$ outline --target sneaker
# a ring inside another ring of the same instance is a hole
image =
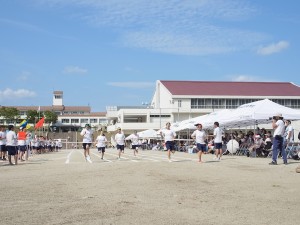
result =
[[[284,165],[287,165],[289,163],[286,161],[284,161]]]
[[[103,158],[100,159],[103,160]]]
[[[269,165],[277,165],[277,162],[275,161],[271,161],[273,162],[269,163]]]
[[[172,160],[170,159],[167,161],[172,162]]]

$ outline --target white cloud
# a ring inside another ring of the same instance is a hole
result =
[[[273,79],[271,79],[267,77],[258,76],[250,75],[246,75],[240,74],[242,75],[232,75],[227,77],[232,81],[241,82],[267,82],[276,81]]]
[[[107,84],[107,85],[116,87],[131,88],[139,89],[148,88],[152,88],[156,85],[155,84],[154,82],[110,82],[108,83]]]
[[[106,0],[101,1],[95,0],[36,0],[37,2],[47,4],[47,6],[58,7],[76,7],[80,8],[80,14],[75,15],[73,18],[81,19],[94,26],[107,27],[113,28],[118,31],[120,43],[124,46],[128,47],[141,48],[153,51],[171,54],[188,55],[202,55],[226,53],[235,51],[248,50],[252,49],[267,38],[267,35],[257,32],[249,31],[239,28],[235,28],[235,22],[251,18],[256,15],[257,11],[247,0],[188,0],[184,1],[172,0],[125,0],[121,1],[117,0]]]
[[[18,21],[2,18],[0,18],[0,23],[7,24],[24,30],[41,33],[43,34],[57,38],[65,39],[70,40],[76,40],[76,38],[70,36],[66,36],[57,34],[50,31],[48,31],[33,24],[27,23],[22,21]]]
[[[274,43],[264,47],[260,47],[257,51],[258,54],[263,55],[269,55],[280,52],[289,47],[289,42],[285,41],[279,41],[278,43]]]
[[[21,73],[17,78],[19,82],[20,80],[22,82],[28,80],[28,77],[32,74],[30,72],[24,71],[22,72]]]
[[[86,69],[84,69],[77,66],[66,66],[63,71],[63,73],[68,74],[85,74],[89,71]]]
[[[24,89],[13,90],[9,88],[4,89],[6,90],[0,90],[0,100],[11,99],[13,99],[18,98],[18,99],[22,98],[35,97],[36,95],[37,94],[33,91],[28,90]]]

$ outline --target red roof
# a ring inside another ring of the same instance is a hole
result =
[[[221,95],[228,96],[300,96],[300,87],[292,83],[288,82],[230,82],[208,81],[167,81],[161,80],[160,82],[169,90],[172,95],[206,95],[217,96]]]

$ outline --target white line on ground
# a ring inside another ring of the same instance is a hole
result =
[[[69,164],[70,160],[70,158],[72,154],[74,151],[73,149],[67,156],[67,158],[65,162],[65,164]]]
[[[108,162],[110,163],[114,162],[113,161],[103,158],[103,160]],[[100,156],[95,153],[92,152],[92,154],[96,156],[97,157],[102,158]]]

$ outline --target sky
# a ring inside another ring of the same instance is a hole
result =
[[[294,0],[138,0],[0,0],[0,106],[45,106],[52,105],[53,91],[64,91],[64,106],[91,106],[93,112],[104,112],[107,106],[140,106],[151,101],[155,90],[156,80],[223,81],[261,81],[292,82],[300,86],[300,1]]]

